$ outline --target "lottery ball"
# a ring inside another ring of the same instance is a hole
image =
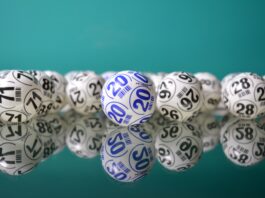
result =
[[[119,72],[113,76],[104,84],[102,92],[101,101],[102,106],[103,110],[107,117],[115,123],[122,126],[133,125],[139,124],[143,123],[149,119],[153,113],[155,109],[155,91],[152,83],[150,79],[143,75],[137,72],[133,71],[123,71]]]
[[[50,109],[50,113],[55,113],[61,110],[66,104],[66,95],[65,90],[67,83],[66,79],[60,74],[56,72],[52,71],[46,71],[45,73],[48,75],[53,82],[55,91],[54,96],[54,101],[51,111]]]
[[[265,129],[261,127],[256,121],[250,120],[242,120],[238,119],[232,124],[226,128],[222,134],[221,141],[222,147],[225,154],[228,159],[235,164],[241,166],[250,166],[256,164],[264,159],[265,155],[264,156],[265,149],[264,151],[265,141]]]
[[[87,115],[91,113],[97,112],[101,109],[100,96],[103,84],[104,84],[104,80],[99,76],[91,72],[83,72],[78,74],[73,77],[73,78],[68,84],[66,88],[66,93],[68,100],[68,102],[73,109],[77,112],[84,115]]]
[[[111,77],[117,73],[117,72],[112,71],[108,71],[106,72],[105,72],[101,74],[102,78],[106,81]]]
[[[203,145],[202,140],[200,136],[200,131],[193,124],[189,123],[172,122],[161,129],[158,134],[156,138],[155,146],[157,153],[157,158],[161,165],[165,168],[169,170],[178,172],[186,170],[194,166],[199,160],[203,150]]]
[[[207,112],[212,111],[217,108],[218,105],[221,99],[221,85],[218,79],[212,74],[204,72],[205,73],[196,73],[194,76],[200,81],[202,85],[203,95],[204,98],[202,106],[200,110],[202,112]]]
[[[0,120],[3,122],[24,122],[29,120],[35,116],[39,112],[43,97],[42,91],[40,86],[36,78],[27,72],[23,71],[10,70],[1,73],[0,84]]]
[[[158,90],[157,101],[157,107],[161,114],[167,118],[171,120],[182,121],[186,121],[198,113],[203,103],[203,98],[201,82],[194,76],[192,74],[184,72],[174,72],[167,75],[162,81]]]
[[[227,84],[226,88],[224,89],[222,94],[223,100],[229,111],[232,114],[243,119],[253,119],[265,111],[265,81],[261,77],[256,74],[252,73],[242,73],[237,75],[231,80]]]
[[[69,72],[64,76],[67,81],[68,82],[72,81],[76,75],[80,75],[79,74],[84,72],[87,73],[91,73],[95,74],[95,72],[93,71],[87,70],[89,71],[71,71]]]
[[[102,145],[101,152],[100,150],[102,164],[104,169],[109,176],[118,181],[123,182],[132,182],[145,176],[150,170],[152,168],[155,157],[155,150],[153,140],[151,136],[145,132],[145,131],[141,126],[137,125],[133,125],[126,127],[121,127],[113,131],[107,135]]]
[[[34,130],[24,123],[13,123],[11,124],[5,124],[1,126],[0,133],[0,149],[1,153],[0,158],[0,170],[5,173],[9,175],[23,175],[28,173],[32,171],[40,162],[42,158],[43,145],[40,139]]]
[[[145,75],[150,78],[150,79],[153,83],[155,88],[156,93],[159,87],[161,82],[165,75],[161,73],[160,74],[156,73],[146,73]]]
[[[81,158],[92,158],[98,155],[102,144],[102,139],[106,131],[105,124],[104,126],[104,122],[97,114],[93,114],[88,116],[84,116],[80,118],[75,122],[71,124],[68,128],[66,140],[66,143],[69,150],[77,156]]]
[[[42,89],[43,97],[38,114],[40,116],[44,116],[48,114],[49,113],[51,113],[53,105],[55,101],[55,87],[54,83],[50,77],[44,72],[43,71],[29,70],[28,72],[35,77],[38,81]]]
[[[213,150],[218,144],[219,143],[220,129],[220,125],[218,121],[212,114],[208,113],[203,113],[205,114],[201,114],[197,117],[196,121],[199,127],[200,132],[202,133],[201,136],[203,143],[203,151],[206,152]]]

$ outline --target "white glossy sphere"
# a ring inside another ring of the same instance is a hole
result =
[[[214,75],[209,73],[204,72],[202,73],[196,73],[194,76],[201,82],[202,86],[203,93],[204,99],[203,104],[200,110],[202,112],[207,112],[212,111],[217,108],[218,105],[221,99],[221,86],[219,81]]]
[[[104,80],[99,76],[91,72],[84,72],[76,74],[73,79],[69,82],[66,88],[67,98],[68,98],[68,102],[73,109],[77,112],[84,115],[87,115],[91,113],[97,112],[102,109],[101,108],[100,98],[102,87],[104,83]]]
[[[265,130],[260,127],[255,121],[247,120],[243,120],[237,119],[234,123],[227,128],[223,134],[222,132],[222,138],[221,136],[223,150],[227,158],[232,162],[238,165],[243,166],[250,166],[256,164],[264,159],[265,155],[264,144],[265,146]]]
[[[23,122],[27,121],[36,116],[40,108],[43,98],[43,96],[40,85],[35,77],[28,73],[23,71],[9,70],[11,71],[3,72],[0,79],[0,121],[5,122]]]
[[[55,113],[62,109],[66,104],[66,93],[65,91],[67,83],[66,79],[62,75],[57,72],[53,71],[46,71],[46,74],[50,77],[54,84],[55,94],[54,92],[54,97],[55,97],[52,109],[51,108],[50,113]]]
[[[43,146],[41,140],[33,129],[27,126],[27,124],[19,123],[14,124],[8,124],[1,126],[0,131],[0,149],[1,153],[0,160],[0,170],[5,173],[11,175],[23,175],[28,173],[34,169],[38,165],[42,158]]]
[[[68,149],[72,152],[77,156],[83,158],[92,158],[98,155],[102,144],[102,138],[105,134],[106,130],[103,120],[101,120],[99,116],[94,114],[92,115],[82,117],[68,127],[67,133],[66,142]]]
[[[190,123],[170,123],[162,128],[158,134],[156,138],[155,146],[156,148],[158,161],[162,164],[162,166],[169,170],[180,172],[190,168],[194,166],[198,161],[202,153],[203,149],[202,139],[200,137],[200,132],[195,126]]]
[[[220,130],[220,125],[219,123],[213,115],[209,113],[205,113],[198,116],[198,117],[196,120],[199,127],[199,129],[202,133],[203,149],[204,152],[207,152],[214,149],[218,144],[219,142]]]
[[[102,92],[101,102],[103,110],[107,117],[111,120],[117,124],[121,126],[125,126],[138,124],[143,123],[149,119],[152,115],[155,109],[155,91],[152,83],[150,79],[143,75],[137,72],[133,71],[123,71],[116,74],[109,79],[104,85]]]
[[[102,78],[106,81],[111,77],[117,73],[117,72],[112,71],[108,71],[106,72],[105,72],[101,74]]]
[[[251,73],[242,73],[237,75],[231,80],[227,84],[222,94],[222,98],[230,113],[234,115],[243,119],[253,119],[265,111],[265,81],[259,76],[255,74]]]
[[[186,121],[191,118],[198,113],[202,105],[203,101],[202,87],[200,81],[190,73],[182,72],[174,72],[167,75],[162,81],[158,91],[157,98],[157,107],[161,114],[167,118],[171,120],[182,121]]]
[[[43,71],[29,70],[28,72],[35,77],[38,81],[42,89],[43,97],[43,98],[38,115],[39,115],[43,116],[48,114],[51,113],[53,105],[55,101],[55,85],[51,78]]]
[[[147,134],[143,128],[138,125],[135,125],[127,127],[121,127],[107,135],[103,143],[101,150],[101,159],[103,167],[107,174],[112,177],[112,178],[121,182],[132,182],[146,175],[150,170],[152,168],[155,157],[155,150],[153,140],[151,136]]]
[[[155,89],[156,93],[157,92],[161,82],[164,76],[164,75],[161,74],[161,75],[154,73],[146,73],[146,76],[150,78],[152,81],[154,85]]]
[[[226,87],[230,80],[231,80],[240,73],[230,73],[225,76],[224,77],[221,82],[222,91],[223,93],[223,91]]]

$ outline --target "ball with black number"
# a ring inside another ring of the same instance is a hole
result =
[[[164,126],[159,132],[157,136],[155,145],[157,153],[157,158],[162,166],[169,170],[180,172],[188,169],[192,167],[197,163],[201,156],[203,149],[203,145],[199,130],[196,126],[191,123],[184,123],[177,122],[175,123],[171,123]]]
[[[201,73],[196,73],[194,76],[200,81],[202,85],[203,93],[204,98],[202,106],[200,110],[202,112],[207,112],[212,111],[216,109],[221,99],[221,86],[220,82],[213,74],[205,72]]]
[[[104,140],[101,150],[101,159],[103,167],[107,174],[114,179],[121,182],[132,182],[141,178],[148,174],[152,167],[154,162],[155,156],[155,150],[153,140],[151,136],[139,125],[133,125],[126,127],[121,127],[115,130],[108,134]]]
[[[223,100],[229,111],[232,114],[243,119],[254,119],[265,111],[265,83],[264,79],[256,74],[252,73],[242,73],[237,75],[229,81],[223,91],[222,96]]]
[[[103,78],[99,76],[92,72],[81,72],[77,74],[73,77],[73,78],[68,84],[66,88],[66,93],[68,100],[68,102],[73,109],[77,112],[84,115],[89,115],[89,114],[97,112],[101,110],[101,106],[100,99],[102,88],[104,82]]]
[[[149,78],[138,72],[132,71],[123,71],[119,72],[107,80],[103,87],[101,99],[102,108],[107,117],[115,123],[121,126],[124,126],[140,124],[145,122],[151,117],[154,112],[155,108],[155,92],[154,87],[152,82]]]
[[[42,158],[43,146],[42,141],[34,130],[24,123],[15,123],[11,124],[5,124],[1,126],[0,133],[0,170],[5,173],[11,175],[23,175],[28,173],[32,171],[40,162]]]
[[[39,109],[38,114],[40,116],[44,116],[52,112],[53,105],[55,102],[55,85],[51,78],[43,71],[31,70],[28,71],[28,72],[35,77],[38,81],[42,89],[43,99]]]
[[[208,113],[203,113],[205,114],[199,114],[201,115],[197,117],[196,121],[202,134],[203,147],[203,151],[206,152],[207,152],[214,149],[218,144],[219,143],[220,129],[220,124],[218,121],[212,114]]]
[[[203,103],[202,87],[201,83],[196,77],[189,73],[183,72],[173,72],[164,77],[162,81],[158,90],[157,99],[157,107],[161,114],[167,118],[171,120],[182,121],[186,121],[198,113]]]
[[[0,82],[0,121],[5,122],[19,123],[27,121],[36,116],[40,109],[41,104],[43,100],[42,88],[40,86],[37,79],[32,75],[25,71],[9,70],[10,71],[5,71],[1,73]]]
[[[232,162],[238,165],[243,166],[250,166],[256,164],[264,159],[265,155],[265,129],[260,126],[257,122],[250,120],[243,120],[237,119],[225,129],[221,135],[221,142],[223,150],[227,158]]]
[[[67,131],[66,142],[68,149],[72,152],[77,156],[83,158],[92,158],[98,155],[102,144],[102,139],[106,131],[105,123],[104,122],[100,117],[98,114],[93,114],[91,115],[82,117],[77,120],[69,126]]]
[[[50,113],[55,113],[61,110],[66,104],[66,93],[65,91],[67,83],[66,79],[62,75],[57,72],[53,71],[46,71],[45,73],[48,75],[53,82],[54,86],[55,93],[54,94],[54,101],[51,111],[50,109]]]
[[[156,93],[158,89],[162,80],[166,74],[164,73],[146,73],[146,76],[150,78],[152,81],[154,85],[155,89]]]

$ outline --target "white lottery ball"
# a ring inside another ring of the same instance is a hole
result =
[[[257,122],[250,120],[243,120],[237,119],[233,124],[228,127],[224,133],[222,133],[221,142],[223,150],[227,158],[232,162],[238,165],[243,166],[250,166],[256,164],[264,159],[265,155],[265,131]]]
[[[42,142],[38,136],[35,131],[26,124],[21,123],[11,124],[6,124],[1,126],[0,133],[0,149],[1,153],[0,160],[0,170],[5,173],[11,175],[23,175],[28,173],[34,169],[38,165],[42,158],[43,146]]]
[[[155,157],[155,150],[153,140],[151,136],[147,134],[141,126],[137,125],[132,126],[124,127],[119,128],[107,135],[103,143],[101,150],[101,159],[103,167],[107,174],[117,181],[124,182],[132,182],[146,175],[150,170],[152,168]]]
[[[2,73],[0,80],[0,120],[3,122],[23,122],[27,121],[37,115],[40,109],[41,104],[43,99],[42,89],[38,83],[37,79],[33,76],[27,72],[23,71],[10,70],[10,71]]]
[[[200,110],[202,112],[207,112],[212,111],[217,108],[218,105],[221,99],[221,85],[218,79],[212,74],[204,72],[205,73],[196,73],[194,76],[201,82],[202,86],[203,93],[204,99],[203,104]]]
[[[59,111],[60,110],[65,106],[66,102],[66,95],[65,91],[67,83],[66,79],[60,74],[56,72],[52,71],[46,71],[46,74],[50,77],[54,84],[55,91],[54,96],[55,97],[52,109],[51,108],[50,113],[54,113]]]
[[[204,113],[204,114],[199,115],[196,121],[199,127],[199,129],[202,133],[203,149],[204,152],[207,152],[214,149],[218,144],[219,143],[220,129],[220,125],[218,121],[212,114],[208,113]]]
[[[174,72],[167,75],[162,81],[158,91],[157,100],[157,107],[161,114],[167,118],[171,120],[182,121],[186,121],[198,113],[202,105],[203,101],[202,87],[200,81],[190,73],[182,72]]]
[[[106,131],[105,124],[104,126],[104,122],[97,114],[93,114],[88,116],[84,116],[73,123],[68,127],[66,141],[67,146],[69,150],[77,156],[81,158],[92,158],[98,155],[102,144],[102,138],[104,135]]]
[[[102,78],[106,81],[111,77],[117,73],[117,72],[112,71],[108,71],[106,72],[105,72],[101,74]]]
[[[154,85],[155,89],[156,93],[164,76],[162,75],[157,74],[153,73],[146,73],[145,75],[151,79]]]
[[[96,75],[96,74],[89,72],[84,72],[77,74],[68,84],[66,88],[66,92],[68,100],[69,103],[72,108],[77,112],[84,115],[87,115],[91,113],[97,112],[102,109],[101,108],[100,97],[104,81],[101,77]]]
[[[199,130],[195,126],[190,123],[179,123],[171,123],[163,127],[160,131],[157,136],[155,145],[157,153],[157,158],[162,166],[169,170],[180,172],[190,168],[194,166],[199,160],[203,150],[203,146],[202,141]]]
[[[43,97],[43,98],[38,115],[39,115],[43,116],[49,114],[47,113],[51,113],[53,105],[55,101],[55,85],[51,78],[43,71],[31,70],[28,71],[28,72],[35,77],[38,81],[42,89]]]
[[[243,119],[254,119],[265,111],[265,81],[259,76],[253,73],[242,73],[237,75],[231,80],[228,83],[222,94],[222,98],[230,113],[234,115]]]
[[[153,113],[155,109],[155,91],[152,83],[150,79],[143,75],[137,72],[133,71],[123,71],[119,72],[113,76],[104,84],[102,92],[101,102],[103,110],[107,117],[114,122],[122,126],[133,125],[143,123],[149,119]]]

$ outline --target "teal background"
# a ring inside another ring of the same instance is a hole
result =
[[[166,72],[180,70],[193,72],[204,71],[212,72],[220,78],[230,72],[250,71],[265,75],[265,1],[259,0],[200,0],[174,0],[136,0],[132,1],[124,0],[51,0],[40,1],[36,0],[0,0],[0,69],[50,69],[65,73],[71,70],[94,70],[99,73],[109,70],[118,70],[131,69],[143,71],[162,71]],[[79,159],[66,150],[45,162],[29,175],[18,177],[11,177],[0,174],[0,197],[60,197],[160,197],[164,196],[173,197],[226,197],[239,196],[243,197],[260,196],[264,193],[265,175],[265,163],[247,168],[241,168],[234,165],[226,159],[219,146],[216,150],[204,155],[199,164],[189,171],[182,173],[172,173],[165,170],[157,163],[150,175],[138,182],[131,184],[121,184],[112,180],[104,173],[98,158],[90,160]]]

